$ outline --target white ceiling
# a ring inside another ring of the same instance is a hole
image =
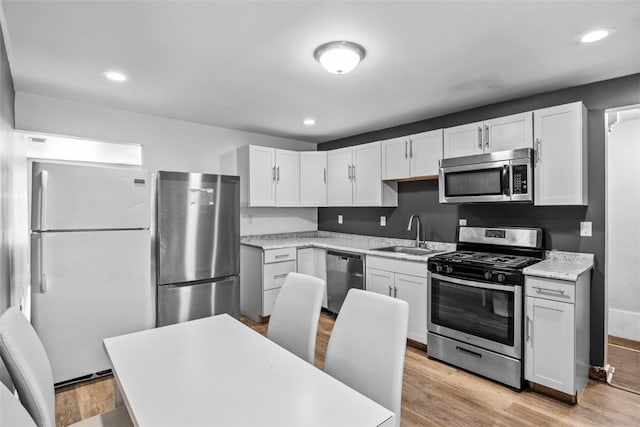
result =
[[[640,72],[640,1],[294,1],[134,1],[30,1],[2,0],[6,24],[11,69],[16,90],[183,120],[314,142],[322,142],[505,100]],[[327,41],[344,39],[357,42],[367,49],[367,56],[354,72],[341,76],[329,74],[312,58],[315,47]],[[576,43],[577,35],[598,26],[616,27],[615,35],[589,46]],[[117,68],[130,76],[125,84],[106,82],[101,72]],[[318,123],[313,127],[304,127],[302,120],[313,116]]]

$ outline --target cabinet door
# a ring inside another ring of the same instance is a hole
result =
[[[352,195],[352,181],[351,177],[352,163],[352,155],[353,149],[350,147],[328,151],[327,158],[328,181],[327,186],[327,204],[330,206],[350,206],[353,204]]]
[[[581,102],[578,102],[534,111],[534,139],[536,152],[534,177],[535,177],[534,197],[535,205],[588,205],[587,185],[586,111]]]
[[[394,290],[394,273],[376,269],[366,268],[366,290],[384,295],[393,296]]]
[[[275,206],[275,183],[276,179],[275,160],[275,150],[272,148],[257,146],[249,146],[249,206]]]
[[[397,273],[395,273],[395,296],[405,301],[409,304],[408,338],[426,344],[427,334],[427,279],[420,277]]]
[[[525,379],[571,395],[576,393],[574,382],[575,368],[575,338],[574,305],[540,298],[526,297],[525,336]]]
[[[300,152],[300,206],[327,206],[327,152]]]
[[[533,147],[533,132],[532,128],[533,124],[533,112],[528,112],[484,121],[484,146],[484,153],[523,148],[529,148]]]
[[[449,158],[479,154],[483,154],[483,122],[478,122],[444,129],[443,158]]]
[[[409,151],[409,139],[405,137],[383,141],[381,142],[382,160],[382,180],[388,180],[408,178],[411,177]]]
[[[276,180],[276,206],[300,206],[300,184],[299,161],[299,153],[294,151],[275,149]]]
[[[381,154],[380,147],[380,142],[374,142],[353,147],[354,168],[353,187],[353,206],[380,206],[382,202]]]
[[[437,176],[439,172],[439,162],[442,158],[443,136],[443,129],[436,130],[410,136],[409,141],[409,154],[411,166],[411,177],[432,176]]]

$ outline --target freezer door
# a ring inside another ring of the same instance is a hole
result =
[[[119,168],[95,167],[34,162],[32,169],[32,197],[31,230],[72,230],[149,228],[150,219],[150,175],[147,171]]]
[[[192,173],[158,172],[158,204],[157,233],[156,237],[158,258],[158,284],[171,284],[225,277],[239,274],[239,177],[235,176],[197,174]]]
[[[32,233],[31,260],[32,322],[43,343],[51,363],[55,383],[110,369],[110,364],[104,351],[102,342],[104,338],[155,327],[155,285],[151,280],[149,230],[118,230],[113,231],[60,232]]]
[[[238,319],[240,318],[240,311],[239,304],[240,300],[239,277],[235,276],[220,281],[179,286],[169,285],[158,287],[158,326],[162,326],[201,318],[219,314],[227,313]]]

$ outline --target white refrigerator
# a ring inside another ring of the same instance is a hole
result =
[[[54,383],[59,384],[86,378],[109,371],[110,365],[103,348],[103,338],[151,328],[155,326],[155,287],[151,277],[150,211],[150,173],[132,169],[82,166],[34,162],[32,169],[31,240],[31,289],[32,323],[43,343],[52,366]]]

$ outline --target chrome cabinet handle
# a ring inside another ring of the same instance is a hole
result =
[[[411,138],[409,141],[409,149],[410,147],[409,156],[411,158],[413,158],[413,142]]]
[[[537,286],[533,286],[534,289],[537,289],[537,293],[547,293],[558,294],[559,296],[566,297],[570,297],[566,295],[564,290],[558,289],[545,288]]]
[[[405,140],[404,142],[405,148],[405,159],[409,158],[408,157],[408,141]]]
[[[348,165],[348,178],[351,182],[352,178],[351,165]]]
[[[397,287],[394,287],[394,297],[397,298]]]
[[[485,125],[485,147],[488,148],[489,148],[490,144],[490,139],[489,126],[487,125]]]
[[[277,254],[279,255],[275,255],[276,260],[278,258],[285,258],[289,256],[289,254]]]
[[[288,274],[289,273],[286,273],[282,274],[277,274],[273,276],[275,280],[276,279],[281,278],[283,277],[286,277]]]
[[[391,296],[392,296],[392,286],[389,286],[389,290],[388,295]]]
[[[526,315],[525,330],[525,341],[530,341],[531,336],[530,331],[530,327],[531,319],[529,315]]]
[[[482,127],[480,126],[479,125],[477,129],[478,131],[478,148],[481,149],[482,149],[482,141],[483,137],[482,132]]]
[[[274,165],[272,168],[272,180],[275,184],[276,180],[276,168]]]
[[[541,138],[536,138],[536,147],[537,145],[536,154],[536,164],[540,162],[541,158],[540,156],[541,146],[541,142],[542,142]]]
[[[324,182],[326,185],[327,181],[327,169],[325,168],[323,170]]]
[[[276,182],[280,182],[280,169],[279,165],[276,169],[276,173],[277,179],[276,177]]]
[[[352,179],[355,183],[356,179],[356,169],[355,165],[352,165]]]

